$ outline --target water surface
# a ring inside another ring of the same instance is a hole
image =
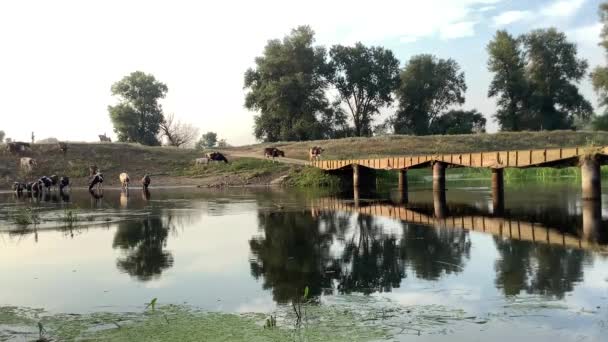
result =
[[[205,310],[235,313],[256,312],[272,313],[287,306],[306,289],[322,304],[383,311],[379,324],[391,326],[398,340],[408,340],[412,334],[423,340],[444,340],[448,338],[538,341],[600,341],[608,332],[608,208],[606,195],[601,205],[581,202],[578,184],[569,182],[529,183],[507,186],[504,208],[494,209],[488,182],[449,182],[445,202],[433,196],[428,184],[411,184],[408,199],[389,189],[373,193],[317,194],[275,189],[237,189],[214,191],[195,189],[153,189],[149,195],[132,189],[128,197],[117,190],[106,190],[100,199],[78,189],[63,197],[55,194],[43,199],[18,198],[11,193],[0,194],[0,306],[40,307],[50,312],[79,313],[102,311],[137,311],[154,297],[161,303],[185,303]],[[36,209],[42,219],[39,226],[24,228],[12,223],[13,216],[28,206]],[[69,212],[76,213],[77,221],[64,221]]]

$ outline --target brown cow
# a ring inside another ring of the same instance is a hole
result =
[[[317,160],[321,158],[321,153],[324,151],[323,148],[319,147],[320,146],[315,146],[309,149],[309,159],[310,161]]]
[[[267,158],[272,158],[273,160],[278,157],[285,157],[284,151],[277,149],[279,148],[272,147],[270,148],[265,148],[264,151],[264,156]]]

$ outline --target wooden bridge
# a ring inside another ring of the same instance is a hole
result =
[[[508,218],[490,215],[477,214],[465,215],[442,216],[445,210],[436,206],[445,206],[445,202],[434,202],[435,208],[435,214],[426,214],[404,206],[391,203],[379,202],[370,202],[360,204],[356,202],[340,200],[335,198],[323,198],[312,202],[311,209],[316,212],[325,210],[351,212],[367,215],[385,217],[405,222],[449,229],[461,229],[481,232],[495,236],[517,240],[558,245],[570,248],[595,250],[604,253],[608,253],[608,246],[599,244],[600,235],[605,235],[601,228],[606,223],[602,221],[600,202],[592,201],[586,201],[583,206],[583,228],[580,236],[563,232],[559,229],[545,226],[539,223],[527,222],[514,218]]]
[[[407,170],[412,169],[432,167],[433,171],[433,190],[438,191],[445,191],[445,168],[461,167],[480,168],[488,168],[492,170],[492,189],[497,201],[503,196],[504,180],[503,169],[508,168],[550,167],[557,168],[579,166],[582,172],[582,194],[584,199],[597,200],[601,199],[600,165],[608,163],[608,146],[605,147],[581,147],[525,150],[423,155],[399,156],[369,159],[321,160],[312,161],[311,165],[329,172],[345,176],[352,171],[352,181],[355,188],[370,184],[373,180],[373,170],[394,170],[399,171],[399,188],[407,192]]]

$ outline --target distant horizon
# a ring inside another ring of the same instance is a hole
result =
[[[455,59],[465,73],[468,89],[464,109],[476,109],[486,116],[488,133],[497,132],[497,126],[494,120],[495,100],[486,97],[491,76],[486,67],[486,45],[498,29],[504,29],[516,35],[538,28],[555,27],[577,44],[579,56],[588,60],[591,69],[606,62],[603,51],[598,45],[601,26],[597,12],[601,0],[541,0],[531,4],[527,1],[479,0],[378,1],[373,7],[356,5],[351,0],[346,8],[338,1],[325,3],[315,0],[294,11],[276,0],[254,3],[235,0],[221,3],[207,4],[155,1],[107,1],[100,5],[75,1],[55,1],[7,2],[0,5],[0,43],[6,53],[0,59],[1,129],[13,140],[29,142],[32,130],[38,140],[54,137],[61,141],[96,142],[100,134],[106,134],[116,141],[106,107],[116,102],[110,93],[111,85],[137,69],[151,74],[169,87],[168,98],[161,100],[165,113],[174,113],[176,118],[199,128],[201,134],[212,130],[234,147],[258,143],[253,136],[253,113],[244,108],[243,74],[261,54],[268,40],[282,38],[298,25],[309,25],[316,32],[317,45],[352,44],[358,40],[367,45],[380,45],[393,51],[403,66],[411,56],[424,53]],[[593,103],[596,113],[601,113],[588,77],[579,84],[582,94]],[[377,119],[382,120],[391,110],[385,109]]]

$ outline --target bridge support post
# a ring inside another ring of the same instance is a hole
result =
[[[403,204],[408,202],[408,191],[407,170],[405,169],[400,169],[402,170],[398,170],[398,190],[399,202]]]
[[[375,188],[376,184],[376,179],[374,170],[357,164],[352,164],[353,180],[353,187],[356,188],[362,187],[365,188]]]
[[[594,241],[599,241],[603,240],[601,235],[606,235],[607,231],[602,231],[602,222],[601,201],[583,201],[582,209],[583,227],[583,235],[587,240]]]
[[[600,165],[598,161],[594,158],[584,158],[581,162],[582,195],[583,200],[595,200],[599,201],[601,198],[601,186],[600,169]]]
[[[448,209],[447,211],[447,206],[446,195],[445,191],[433,191],[433,197],[434,213],[436,218],[439,219],[444,219],[447,215]]]
[[[359,185],[360,177],[360,169],[359,165],[355,164],[352,165],[353,175],[353,187],[356,189],[358,189],[360,184]]]
[[[496,168],[492,170],[492,191],[493,211],[495,215],[499,215],[503,213],[504,209],[504,168]]]
[[[436,192],[444,192],[445,190],[445,176],[446,164],[442,162],[435,162],[433,165],[433,191]]]

